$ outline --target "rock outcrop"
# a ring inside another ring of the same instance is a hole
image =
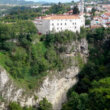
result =
[[[54,110],[60,110],[61,108],[62,102],[63,104],[66,100],[66,94],[69,89],[74,85],[76,84],[78,80],[76,76],[77,76],[80,70],[79,66],[77,61],[74,61],[75,59],[73,58],[77,56],[77,54],[80,54],[81,57],[85,63],[88,55],[88,44],[86,40],[87,39],[83,39],[79,41],[74,41],[72,44],[66,45],[67,49],[65,53],[61,54],[61,57],[65,59],[69,58],[70,56],[73,60],[72,61],[74,62],[70,67],[65,69],[65,70],[59,72],[57,71],[50,71],[49,74],[51,75],[46,76],[42,84],[43,85],[40,85],[39,89],[34,91],[32,94],[27,93],[25,90],[20,88],[16,86],[16,84],[5,70],[1,67],[0,68],[0,96],[6,101],[5,103],[1,101],[0,104],[0,110],[5,110],[6,106],[10,101],[14,101],[18,102],[23,106],[25,106],[38,105],[39,101],[43,99],[45,96],[48,100],[48,101],[52,103]],[[35,96],[39,97],[38,98],[36,101]],[[77,62],[77,65],[76,63]]]

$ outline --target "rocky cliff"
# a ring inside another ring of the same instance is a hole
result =
[[[80,56],[83,62],[86,62],[88,54],[88,44],[86,40],[87,39],[81,39],[80,41],[76,40],[77,41],[72,42],[72,44],[65,45],[66,49],[65,52],[60,55],[62,59],[64,59],[67,64],[70,63],[69,67],[65,68],[65,70],[59,71],[49,71],[49,75],[45,77],[43,82],[42,85],[40,85],[39,89],[36,90],[30,93],[27,93],[27,91],[23,89],[16,86],[16,84],[5,70],[1,67],[0,68],[0,105],[0,110],[4,110],[6,109],[6,105],[11,101],[15,101],[20,103],[23,106],[27,105],[28,106],[34,105],[38,105],[39,101],[43,99],[45,96],[48,100],[48,101],[52,103],[54,109],[56,110],[60,110],[61,108],[62,102],[63,104],[66,100],[66,94],[69,89],[74,85],[76,84],[78,80],[77,77],[76,77],[80,70],[79,61],[78,62],[79,56]],[[35,96],[39,97],[36,100]],[[57,46],[60,47],[61,45]]]

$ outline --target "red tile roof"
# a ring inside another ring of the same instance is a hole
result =
[[[106,12],[108,13],[104,13],[104,15],[109,16],[110,16],[110,12]]]
[[[48,15],[50,16],[46,16],[37,18],[38,19],[45,19],[50,20],[63,19],[80,19],[79,15]]]
[[[91,26],[91,29],[99,28],[103,26],[100,25],[95,25]]]

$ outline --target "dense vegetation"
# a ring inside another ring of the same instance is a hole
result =
[[[30,21],[16,21],[18,22],[10,23],[0,23],[0,65],[2,65],[18,83],[18,85],[21,81],[23,85],[21,86],[31,89],[37,87],[42,83],[42,78],[47,74],[47,70],[52,70],[56,69],[57,70],[61,70],[67,66],[60,57],[60,53],[64,52],[65,50],[65,48],[61,47],[62,48],[58,48],[57,44],[68,44],[70,43],[77,38],[81,38],[84,37],[85,33],[85,30],[82,28],[81,34],[78,33],[76,34],[72,32],[68,31],[58,33],[54,34],[43,35],[39,36],[37,33],[36,28],[32,22]]]
[[[80,12],[78,6],[76,6],[78,5],[74,6],[73,10],[73,14],[79,14]]]
[[[68,5],[64,4],[63,4],[59,2],[60,3],[52,5],[52,7],[45,13],[49,14],[53,14],[51,13],[56,14],[62,14],[68,11],[70,11],[70,7]]]
[[[79,81],[77,85],[68,92],[68,100],[66,104],[64,104],[62,110],[100,110],[109,110],[110,108],[110,28],[107,29],[101,28],[93,30],[89,32],[88,31],[87,37],[89,44],[89,53],[90,55],[87,63],[81,71],[78,77],[79,77]]]
[[[0,9],[2,9],[0,12],[1,15],[5,14],[5,15],[4,17],[0,19],[1,21],[10,22],[16,22],[18,20],[31,20],[35,19],[35,17],[43,16],[47,14],[62,14],[68,11],[70,11],[70,5],[59,3],[58,4],[54,4],[48,9],[46,10],[48,11],[42,11],[46,9],[41,7],[37,8],[31,8],[27,6],[22,6],[8,7],[4,8],[4,6],[1,6],[0,5]],[[3,10],[5,9],[5,11]]]
[[[50,104],[46,98],[42,98],[44,99],[39,102],[39,107],[38,108],[34,107],[21,107],[20,104],[19,104],[15,102],[11,102],[8,107],[8,110],[53,110],[52,107],[51,102]]]
[[[60,71],[66,68],[67,64],[61,59],[60,54],[65,52],[66,48],[62,46],[59,49],[58,44],[64,45],[67,44],[71,44],[74,40],[78,39],[79,40],[84,37],[88,37],[87,38],[89,45],[89,53],[90,55],[87,64],[84,66],[79,75],[79,81],[77,85],[68,92],[68,101],[63,106],[62,110],[109,110],[110,102],[110,46],[110,28],[107,29],[103,28],[87,31],[83,28],[81,29],[81,33],[74,33],[69,31],[61,32],[53,34],[51,33],[47,35],[38,35],[36,28],[30,20],[34,19],[34,17],[42,15],[41,8],[35,9],[31,9],[27,7],[14,7],[9,13],[9,14],[2,18],[2,22],[0,22],[0,65],[4,67],[8,71],[10,75],[19,85],[21,82],[23,87],[31,90],[38,87],[42,82],[43,78],[47,75],[48,70],[56,70]],[[70,9],[64,5],[59,3],[58,5],[54,5],[45,13],[55,13],[60,14],[68,11]],[[38,110],[52,110],[52,106],[45,98],[40,102]],[[23,108],[18,104],[14,102],[9,104],[9,110],[37,110],[32,107],[27,108]],[[4,100],[1,96],[0,100]]]
[[[7,15],[2,18],[1,17],[1,21],[10,22],[16,22],[18,20],[32,20],[36,17],[41,16],[43,15],[42,10],[42,8],[33,9],[29,7],[23,6],[19,7],[21,6],[17,7],[18,6],[10,8],[8,9],[10,10],[6,10],[8,11],[4,13],[9,13]]]
[[[22,5],[26,4],[24,5],[29,4],[27,5],[32,4],[34,3],[31,1],[30,2],[23,0],[0,0],[0,4],[13,4]]]

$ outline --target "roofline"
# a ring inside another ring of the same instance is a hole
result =
[[[53,20],[53,19],[55,20],[59,18],[53,18],[52,19],[48,17],[66,17],[65,19],[80,19],[80,15],[78,14],[77,15],[62,15],[62,14],[59,14],[59,15],[47,15],[47,16],[41,16],[41,17],[37,17],[36,19],[41,19],[41,20]],[[62,18],[63,20],[64,18]],[[71,18],[74,17],[74,18]],[[68,18],[67,17],[68,17]],[[60,18],[61,19],[61,18]]]

